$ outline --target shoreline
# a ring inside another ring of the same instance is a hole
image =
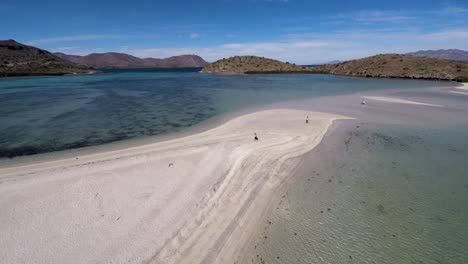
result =
[[[461,86],[457,86],[453,88],[466,91],[468,91],[468,83],[461,83],[460,82]]]
[[[75,158],[87,155],[100,154],[112,151],[122,151],[129,148],[140,147],[148,145],[183,138],[208,131],[224,124],[243,115],[247,115],[257,112],[271,110],[285,107],[278,107],[277,103],[262,105],[218,114],[192,126],[176,131],[155,135],[125,139],[101,144],[88,146],[34,154],[30,155],[22,155],[9,158],[5,157],[0,158],[0,169],[25,165],[33,163],[40,163],[44,162]],[[282,103],[294,102],[297,100],[285,101]],[[292,108],[288,106],[285,108]]]
[[[67,158],[72,158],[79,156],[90,154],[94,154],[111,151],[124,149],[137,146],[141,146],[174,139],[183,137],[203,132],[223,124],[232,119],[246,114],[253,113],[258,111],[274,109],[280,107],[292,108],[297,109],[294,106],[296,102],[302,102],[316,99],[316,97],[311,98],[287,100],[285,101],[271,103],[217,114],[201,122],[190,127],[187,127],[177,131],[155,135],[125,139],[101,144],[55,151],[49,152],[45,152],[29,155],[23,155],[11,157],[0,157],[0,168],[28,164],[32,162],[42,162],[52,160]],[[386,92],[408,91],[405,88],[394,88],[386,90]],[[459,86],[454,86],[441,89],[435,88],[436,91],[443,91],[448,89],[452,90],[461,88]],[[349,96],[362,94],[364,97],[366,94],[360,91],[355,93],[347,94]],[[437,80],[424,80],[430,82],[440,82]],[[347,76],[350,77],[363,78],[358,76]],[[468,83],[464,83],[465,87],[468,87]],[[463,93],[454,91],[453,93]],[[377,91],[371,91],[374,93]]]
[[[299,110],[278,109],[257,112],[236,117],[219,126],[194,135],[126,149],[86,155],[79,158],[50,161],[29,165],[0,169],[1,178],[0,193],[9,201],[6,205],[0,226],[0,230],[18,230],[6,232],[1,244],[11,255],[2,256],[6,261],[17,262],[28,259],[41,259],[50,263],[62,263],[71,260],[83,262],[99,262],[114,261],[182,263],[202,262],[215,263],[236,257],[258,223],[269,199],[288,177],[297,165],[299,157],[314,148],[321,140],[334,120],[346,118],[342,116]],[[19,243],[26,243],[28,251],[14,253]],[[75,246],[70,248],[66,247],[71,235]],[[261,139],[257,142],[253,141],[254,130]],[[310,118],[310,124],[306,125],[304,119],[307,114]],[[127,249],[121,252],[121,244]],[[56,213],[57,206],[63,209]],[[92,251],[87,245],[94,245]],[[38,241],[50,241],[45,244]]]
[[[395,104],[400,111],[426,111],[423,104],[436,103],[426,98],[418,99],[403,93],[407,89],[394,89],[384,91],[364,92],[335,96],[280,102],[216,116],[204,125],[199,125],[179,133],[168,134],[166,138],[150,137],[139,142],[112,143],[107,146],[98,146],[92,151],[87,147],[65,158],[60,152],[37,159],[20,159],[18,163],[0,167],[0,192],[5,213],[0,216],[0,229],[5,235],[0,244],[6,250],[2,258],[12,262],[21,262],[32,258],[53,263],[76,262],[187,263],[222,263],[241,258],[261,231],[273,206],[292,182],[290,177],[296,177],[297,171],[314,150],[333,129],[341,129],[341,123],[349,120],[344,113],[362,122],[370,122],[376,110],[394,109]],[[370,95],[385,99],[364,107],[359,104],[362,96]],[[253,142],[253,132],[259,133],[260,142]],[[306,114],[311,117],[309,126],[304,123]],[[19,252],[25,243],[27,251]],[[396,98],[404,101],[387,102]],[[441,94],[446,90],[438,89]]]

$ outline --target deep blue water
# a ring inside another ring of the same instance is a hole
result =
[[[322,75],[300,74],[227,76],[200,74],[197,69],[113,69],[96,75],[10,78],[0,79],[0,157],[11,157],[95,145],[125,139],[169,133],[189,127],[220,114],[245,108],[281,101],[320,96],[343,94],[366,90],[401,88],[417,88],[446,85],[442,83],[421,81],[370,79]]]

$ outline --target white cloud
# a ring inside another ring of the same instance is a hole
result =
[[[201,38],[201,35],[197,33],[192,33],[189,35],[190,39],[196,39]]]
[[[26,41],[26,44],[33,45],[40,45],[57,43],[68,42],[88,41],[101,40],[131,39],[129,38],[138,39],[146,39],[159,38],[160,36],[156,34],[129,35],[109,34],[92,34],[88,35],[65,36],[46,38],[39,39]]]
[[[184,54],[197,54],[209,61],[213,61],[223,58],[239,55],[256,55],[301,64],[309,64],[325,62],[335,60],[346,60],[364,57],[382,53],[404,53],[424,49],[434,49],[449,48],[468,49],[468,29],[464,29],[426,33],[415,30],[401,31],[388,29],[384,30],[364,31],[360,32],[350,31],[331,32],[324,34],[296,34],[292,37],[287,34],[282,41],[247,43],[229,43],[207,47],[167,48],[156,48],[129,50],[130,54],[140,57],[166,57]]]
[[[343,23],[347,21],[355,22],[360,23],[400,23],[405,22],[416,19],[416,16],[411,16],[405,13],[397,11],[390,11],[384,10],[386,11],[374,10],[364,10],[355,12],[347,13],[343,13],[336,15],[327,17],[332,20],[328,22],[335,23]]]
[[[59,47],[49,50],[52,52],[59,52],[71,55],[87,55],[92,53],[96,53],[111,52],[108,50],[106,50],[102,48],[86,49],[76,46],[71,46],[69,47]]]
[[[304,55],[317,48],[331,48],[335,46],[337,47],[341,45],[340,43],[331,43],[308,41],[302,41],[300,42],[271,42],[249,43],[229,43],[215,46],[207,47],[179,48],[159,48],[141,49],[130,51],[131,54],[140,57],[156,57],[158,58],[167,57],[184,54],[196,54],[201,56],[208,61],[214,61],[222,58],[239,55],[252,55],[263,56],[288,61],[299,61],[304,62],[308,61]]]
[[[80,41],[100,40],[119,39],[126,38],[129,36],[121,35],[105,34],[101,34],[99,35],[86,35],[68,36],[45,38],[27,41],[26,43],[30,45],[41,45],[46,44],[63,42]]]
[[[425,39],[435,41],[445,41],[449,40],[460,39],[458,40],[464,39],[468,41],[468,28],[466,29],[450,30],[424,34],[423,37]]]
[[[290,0],[253,0],[256,2],[275,2],[286,3]]]
[[[468,9],[466,8],[452,6],[448,6],[448,7],[443,8],[439,11],[437,11],[437,13],[447,15],[459,15],[468,13]]]

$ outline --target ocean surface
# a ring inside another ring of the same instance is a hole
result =
[[[400,88],[419,88],[451,85],[449,83],[405,80],[385,80],[306,74],[230,76],[200,74],[197,69],[128,69],[126,70],[106,70],[106,74],[70,76],[6,78],[0,79],[0,157],[10,157],[92,146],[127,139],[166,134],[184,129],[221,114],[242,109],[283,101],[330,95],[353,93],[358,91]]]
[[[302,158],[302,163],[284,192],[280,192],[256,238],[247,248],[248,252],[241,263],[377,263],[382,264],[405,263],[440,263],[455,264],[468,263],[468,95],[459,95],[444,91],[388,91],[384,96],[402,98],[442,105],[444,107],[433,107],[397,104],[369,101],[366,106],[358,106],[347,98],[335,97],[322,105],[334,103],[333,107],[358,119],[336,123],[319,146]]]

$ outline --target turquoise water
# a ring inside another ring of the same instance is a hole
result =
[[[194,69],[170,70],[145,69],[147,70],[113,70],[105,74],[76,76],[47,77],[6,78],[0,80],[0,157],[11,157],[101,144],[125,139],[164,134],[181,130],[223,113],[285,100],[350,93],[366,90],[376,90],[396,88],[418,88],[445,85],[450,84],[420,81],[364,79],[323,75],[265,75],[225,76],[200,74]]]
[[[468,169],[468,96],[428,90],[422,88],[453,86],[449,83],[403,80],[369,79],[322,75],[266,75],[224,76],[200,74],[190,69],[178,70],[113,70],[106,74],[82,76],[43,77],[0,79],[0,157],[8,157],[95,145],[125,139],[157,135],[178,131],[218,115],[236,110],[290,100],[307,99],[291,103],[293,107],[353,116],[355,120],[343,122],[335,126],[317,148],[303,158],[302,164],[274,205],[256,239],[249,246],[241,263],[463,263],[468,259]],[[361,94],[374,94],[444,105],[442,108],[416,106],[369,101],[365,107],[359,104]]]
[[[318,148],[304,158],[304,164],[269,216],[263,230],[253,245],[249,245],[250,252],[245,258],[243,263],[327,263],[445,263],[449,264],[468,263],[468,172],[467,168],[468,154],[468,124],[465,117],[464,124],[441,127],[426,127],[407,125],[352,122],[347,128],[334,130]]]

